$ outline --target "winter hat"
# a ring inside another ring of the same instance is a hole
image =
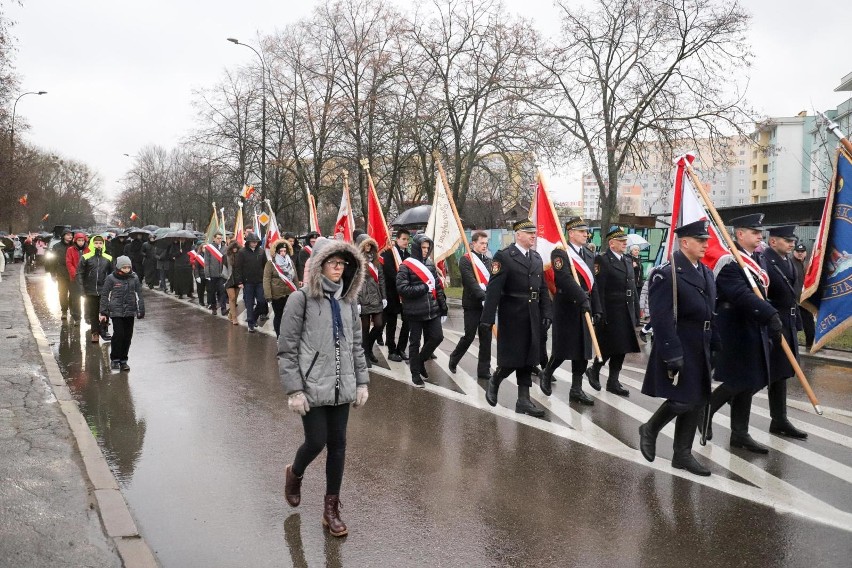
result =
[[[85,234],[81,232],[78,232],[74,234],[74,239],[75,241],[78,239],[86,239],[86,235]]]
[[[132,262],[128,256],[119,256],[117,260],[116,261],[116,268],[120,270],[122,268],[126,266],[130,267],[131,265],[132,267]]]

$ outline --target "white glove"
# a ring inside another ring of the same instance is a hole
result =
[[[447,318],[447,316],[441,316],[441,324],[444,324],[446,322]]]
[[[299,391],[289,396],[288,401],[288,406],[291,411],[300,415],[301,416],[305,416],[310,409],[307,399],[302,391]]]
[[[201,279],[200,277],[196,277],[195,279],[196,283],[200,283]]]
[[[369,396],[368,393],[368,389],[367,385],[361,385],[356,388],[356,399],[352,406],[355,408],[363,407],[363,406],[367,401]]]
[[[359,304],[357,307],[358,315],[360,315],[362,310],[362,306]]]
[[[387,299],[383,299],[382,302],[382,306],[384,310],[387,307],[388,303]]]

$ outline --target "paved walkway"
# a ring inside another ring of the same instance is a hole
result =
[[[20,288],[21,265],[7,265],[0,288],[0,433],[0,566],[35,567],[89,566],[93,567],[122,566],[113,542],[104,532],[70,427],[51,388],[37,343],[32,334]]]

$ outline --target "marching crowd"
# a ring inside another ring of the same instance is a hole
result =
[[[803,258],[791,226],[769,228],[768,246],[763,247],[762,214],[733,219],[737,248],[752,278],[735,262],[720,262],[714,273],[701,263],[709,238],[707,221],[700,221],[675,228],[677,248],[668,262],[652,270],[645,285],[636,253],[627,251],[627,234],[619,227],[611,228],[598,255],[588,248],[589,227],[581,217],[570,218],[564,225],[568,245],[551,253],[555,293],[548,289],[542,257],[535,250],[537,231],[530,219],[514,223],[514,243],[489,257],[487,232],[474,231],[470,251],[460,258],[464,334],[449,357],[449,372],[456,373],[461,359],[478,336],[477,379],[486,381],[486,401],[496,407],[501,383],[514,372],[517,384],[516,412],[540,418],[545,413],[530,397],[534,374],[544,395],[551,396],[555,369],[571,361],[570,402],[593,405],[582,384],[626,398],[630,393],[618,380],[627,353],[639,352],[640,289],[646,297],[650,320],[640,335],[654,334],[642,392],[665,401],[639,431],[640,450],[646,459],[654,461],[657,435],[668,422],[675,421],[673,466],[701,476],[711,474],[690,452],[698,429],[706,440],[712,439],[712,415],[726,403],[731,406],[731,446],[762,454],[769,451],[748,434],[752,395],[768,386],[771,418],[770,433],[800,439],[808,437],[786,417],[786,381],[794,372],[780,349],[783,336],[797,354],[797,332],[804,323],[797,303],[804,273]],[[428,236],[399,229],[387,251],[360,230],[352,244],[310,233],[300,243],[291,232],[264,248],[254,232],[245,234],[245,247],[217,232],[209,243],[179,238],[166,247],[135,237],[124,243],[106,243],[103,236],[66,233],[52,251],[66,262],[54,262],[50,272],[58,283],[62,318],[80,324],[82,297],[92,342],[112,338],[112,367],[126,371],[134,318],[144,318],[143,285],[195,300],[237,325],[237,299],[241,290],[249,333],[273,311],[273,325],[278,341],[279,372],[291,410],[302,417],[305,439],[285,473],[285,495],[291,506],[299,506],[302,475],[324,447],[328,452],[323,523],[335,537],[347,533],[338,511],[349,408],[364,406],[368,397],[368,368],[378,361],[373,346],[385,343],[390,361],[408,361],[412,383],[422,388],[428,378],[427,363],[443,340],[442,327],[448,312],[443,280],[433,261],[434,244]],[[491,370],[492,334],[497,335],[497,369]],[[547,335],[552,332],[552,352],[547,354]],[[608,363],[605,387],[600,373]],[[722,383],[711,392],[711,378]]]

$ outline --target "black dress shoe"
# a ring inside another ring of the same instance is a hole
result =
[[[615,394],[621,396],[628,397],[630,393],[628,389],[624,388],[620,383],[616,382],[617,383],[608,383],[606,389],[607,391]]]
[[[551,383],[552,371],[549,371],[545,368],[539,375],[539,383],[542,393],[547,396],[551,396],[552,390]]]
[[[486,400],[490,406],[495,407],[497,404],[498,398],[499,384],[492,375],[488,380],[488,383],[486,389]]]
[[[418,374],[412,374],[412,381],[415,386],[419,388],[425,388],[425,384],[424,382]]]
[[[377,357],[370,351],[368,351],[366,355],[367,358],[369,362],[376,364],[378,361]]]
[[[382,338],[378,338],[376,341],[378,345],[383,346],[385,345],[384,340]]]
[[[807,439],[808,435],[807,433],[798,429],[791,423],[787,420],[782,421],[772,421],[769,428],[769,432],[772,434],[788,437],[795,439],[803,440]]]
[[[421,362],[421,366],[419,372],[420,376],[424,377],[422,378],[428,379],[429,377],[424,367]]]
[[[599,391],[601,390],[601,385],[599,379],[599,370],[595,370],[593,367],[584,371],[590,385],[594,390]]]
[[[407,352],[403,350],[399,351],[398,352],[402,360],[407,361],[409,360],[409,356]]]
[[[529,399],[518,399],[515,409],[516,413],[525,414],[534,417],[544,417],[545,414],[544,410],[537,406]]]
[[[740,448],[759,454],[769,454],[769,449],[756,441],[748,434],[738,434],[736,435],[732,433],[730,440],[731,447],[736,448]]]
[[[672,460],[672,466],[677,469],[682,469],[699,476],[711,476],[711,471],[698,462],[691,453],[689,453],[681,456],[675,455]]]
[[[656,440],[656,436],[652,435],[651,428],[646,424],[639,425],[640,445],[640,450],[643,456],[647,461],[652,462],[655,460]]]
[[[457,372],[457,362],[451,360],[449,361],[449,365],[448,367],[450,372],[454,374]]]
[[[573,389],[569,391],[569,401],[573,402],[577,402],[584,405],[590,406],[594,406],[594,400],[590,397],[582,390],[575,390]]]
[[[402,357],[400,353],[394,351],[389,354],[388,359],[391,361],[398,362],[402,362]]]

